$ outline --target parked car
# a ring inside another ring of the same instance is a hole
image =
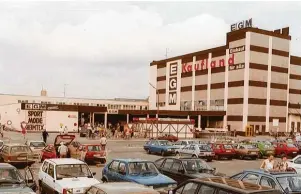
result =
[[[165,140],[151,140],[147,142],[146,142],[144,146],[144,150],[149,154],[155,153],[157,154],[161,154],[163,156],[170,154],[175,154],[176,147],[172,145],[169,141]]]
[[[151,188],[140,184],[128,182],[116,182],[112,183],[102,183],[95,185],[91,186],[86,192],[85,194],[134,194],[160,194],[159,192]]]
[[[85,127],[81,127],[80,130],[80,137],[87,137],[89,133],[89,129]]]
[[[215,154],[215,157],[218,159],[227,158],[228,160],[232,160],[236,155],[235,149],[233,148],[231,144],[216,143],[212,143],[211,146]]]
[[[292,169],[294,171],[299,174],[301,174],[301,155],[299,155],[295,157],[287,162],[288,163],[288,167]]]
[[[150,161],[138,159],[114,159],[103,168],[102,175],[102,182],[133,182],[147,186],[152,186],[155,190],[164,191],[168,191],[168,188],[175,187],[176,185],[176,181],[160,173],[154,163]]]
[[[178,141],[178,137],[175,136],[171,134],[166,134],[163,136],[158,137],[158,140],[167,140],[171,142],[175,142]]]
[[[173,143],[173,145],[178,149],[182,148],[188,145],[195,144],[195,141],[191,140],[179,140]]]
[[[215,154],[211,147],[209,145],[205,144],[194,144],[192,145],[188,145],[181,149],[177,149],[176,151],[176,155],[179,156],[187,157],[200,158],[205,159],[209,162],[212,161],[215,156]]]
[[[266,142],[259,142],[254,145],[259,149],[258,156],[259,158],[263,158],[269,156],[269,155],[273,155],[275,154],[275,150],[274,146],[270,143]]]
[[[39,154],[33,152],[27,145],[17,144],[13,143],[15,144],[4,144],[2,150],[1,149],[0,160],[1,162],[8,163],[14,165],[30,166],[37,161],[41,160]]]
[[[58,158],[57,157],[57,153],[53,144],[50,144],[46,146],[41,152],[41,162],[45,160],[46,159]]]
[[[299,150],[294,144],[288,143],[274,143],[275,151],[275,155],[281,157],[285,156],[289,156],[293,158],[294,157],[298,155]]]
[[[76,159],[70,158],[62,158],[58,159],[46,159],[41,166],[38,175],[39,179],[39,183],[40,193],[56,193],[65,194],[72,193],[81,194],[85,193],[87,189],[96,184],[101,183],[93,176],[97,173],[92,173],[88,165],[84,162]]]
[[[211,177],[209,178],[191,179],[181,184],[176,188],[172,190],[169,191],[168,194],[281,194],[281,192],[277,190],[267,187],[261,186],[254,184],[237,180],[233,180],[228,178],[215,177]]]
[[[37,186],[34,180],[33,175],[33,174],[30,168],[26,168],[22,171],[25,176],[21,176],[23,175],[17,170],[17,168],[7,163],[0,163],[0,168],[1,180],[0,182],[6,184],[1,185],[0,189],[0,193],[22,193],[34,194],[37,189]],[[4,176],[5,173],[8,176]]]
[[[45,142],[41,140],[27,140],[25,143],[25,145],[29,146],[32,151],[35,152],[41,152],[41,150],[43,150],[46,146]]]
[[[246,182],[248,182],[262,186],[267,186],[279,190],[283,193],[288,194],[296,193],[300,193],[301,189],[301,176],[297,174],[294,172],[268,172],[261,170],[244,170],[244,171],[229,177],[236,180],[240,180]]]
[[[102,149],[100,144],[84,144],[83,146],[82,144],[80,149],[84,149],[85,153],[85,161],[88,163],[99,163],[99,162],[103,164],[106,163],[106,151]]]
[[[156,159],[155,163],[160,172],[165,175],[175,180],[179,184],[189,179],[200,178],[209,177],[220,176],[224,176],[224,174],[218,173],[215,168],[213,168],[207,164],[204,160],[196,158],[162,158],[157,160]]]
[[[250,159],[256,160],[258,157],[259,149],[257,149],[254,145],[250,144],[237,144],[235,149],[236,155],[239,159],[252,158]]]

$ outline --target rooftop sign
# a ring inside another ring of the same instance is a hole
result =
[[[233,24],[230,26],[231,30],[231,32],[234,31],[249,27],[252,27],[252,18],[248,19],[250,20],[244,20],[237,23]]]

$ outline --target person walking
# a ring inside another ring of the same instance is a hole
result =
[[[106,148],[107,140],[105,136],[103,134],[100,140],[100,143],[102,147],[102,150],[105,150]]]
[[[263,161],[260,167],[260,169],[267,171],[272,171],[274,168],[274,157],[273,155],[269,155],[269,157],[265,160]]]
[[[3,126],[0,122],[0,132],[2,139],[4,137],[3,133],[4,129],[4,124]]]
[[[59,148],[58,146],[58,151],[60,155],[60,158],[66,158],[67,157],[68,147],[63,143],[65,142],[61,142]]]
[[[49,135],[47,131],[46,130],[45,128],[42,133],[42,135],[44,143],[47,143],[47,138]]]

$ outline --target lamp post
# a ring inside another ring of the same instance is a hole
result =
[[[159,94],[158,90],[153,84],[149,83],[149,84],[152,88],[156,90],[157,100],[157,104],[156,102],[157,106],[157,118],[156,122],[157,128],[157,139],[158,137],[158,131],[159,127],[158,123],[159,115]]]

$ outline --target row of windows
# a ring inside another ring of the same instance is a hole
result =
[[[108,109],[116,109],[135,110],[147,110],[148,108],[148,106],[131,105],[111,104],[106,105],[106,104],[87,103],[75,103],[69,102],[71,103],[65,102],[58,102],[54,103],[46,101],[39,101],[31,100],[33,101],[23,100],[18,100],[18,103],[33,103],[50,104],[68,105],[72,105],[89,106],[95,106],[104,107],[108,107]]]

